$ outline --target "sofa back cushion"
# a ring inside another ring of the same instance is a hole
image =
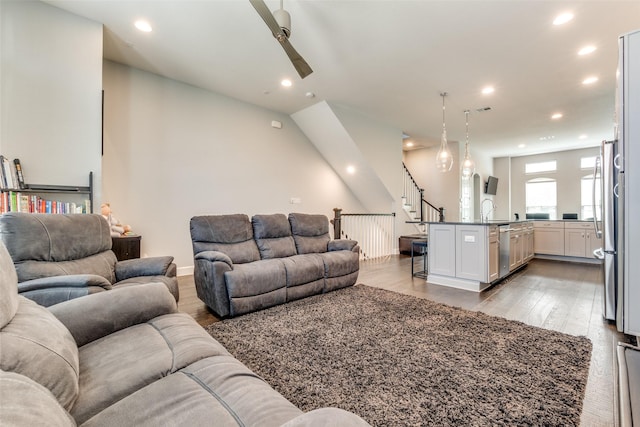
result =
[[[2,242],[0,240],[0,329],[4,327],[14,316],[17,311],[19,303],[18,302],[17,277],[10,255]]]
[[[290,213],[289,220],[293,236],[298,254],[315,253],[322,253],[327,252],[327,246],[330,239],[328,218],[324,215],[316,215],[296,213]]]
[[[9,372],[14,372],[28,377],[51,391],[58,401],[66,410],[70,410],[79,393],[79,359],[77,346],[71,334],[55,316],[45,308],[26,298],[18,295],[19,303],[18,308],[11,321],[0,330],[0,369]]]
[[[0,237],[4,243],[16,267],[19,282],[32,279],[63,274],[98,274],[113,282],[114,277],[113,270],[116,260],[115,255],[111,256],[111,239],[109,226],[106,220],[99,214],[35,214],[16,212],[10,212],[0,216]],[[94,256],[98,256],[97,261],[90,258]]]
[[[234,214],[230,215],[220,215],[198,216],[192,218],[190,222],[190,229],[194,255],[204,251],[219,251],[224,253],[229,256],[233,263],[240,264],[260,260],[260,255],[256,243],[253,238],[253,229],[248,216],[244,214]]]
[[[292,256],[297,254],[294,240],[291,231],[290,224],[287,218],[284,214],[273,214],[271,215],[256,215],[252,216],[253,233],[262,259],[282,258]]]

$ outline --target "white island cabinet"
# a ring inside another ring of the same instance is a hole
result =
[[[497,223],[429,223],[429,246],[428,257],[429,261],[427,282],[479,292],[487,288],[500,279],[500,264],[501,234],[498,226],[506,226],[514,231],[513,237],[514,245],[506,254],[507,258],[504,262],[512,260],[519,267],[525,264],[530,258],[529,254],[532,250],[532,242],[528,237],[527,232],[531,230],[531,224],[527,222],[511,224],[507,222]],[[507,240],[501,245],[509,245],[509,234],[506,234]]]

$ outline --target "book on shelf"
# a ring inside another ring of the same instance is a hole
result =
[[[9,159],[2,155],[0,155],[0,163],[2,175],[3,188],[8,189],[14,189],[15,187],[13,181],[13,174],[11,166]]]
[[[18,160],[17,158],[13,160],[14,165],[15,175],[18,184],[18,188],[23,189],[25,188],[25,184],[24,179],[22,167],[19,158]]]
[[[0,213],[13,212],[40,213],[63,214],[71,213],[82,214],[90,212],[90,201],[86,200],[82,203],[44,199],[37,195],[24,193],[17,191],[5,191],[0,194]]]

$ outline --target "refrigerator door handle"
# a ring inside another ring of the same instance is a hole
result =
[[[592,207],[593,219],[596,236],[598,239],[602,238],[602,231],[598,225],[598,218],[596,207],[596,190],[598,171],[599,169],[602,173],[602,156],[598,156],[595,161],[593,173],[592,190]],[[604,180],[600,179],[601,186]],[[601,194],[605,194],[602,191]],[[594,254],[595,257],[595,251]]]
[[[593,251],[593,253],[594,257],[600,260],[603,260],[604,258],[604,253],[602,248],[599,248]]]

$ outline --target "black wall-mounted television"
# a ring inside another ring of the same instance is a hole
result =
[[[485,185],[485,193],[489,195],[496,195],[498,180],[498,178],[491,176],[489,176],[487,181]]]

